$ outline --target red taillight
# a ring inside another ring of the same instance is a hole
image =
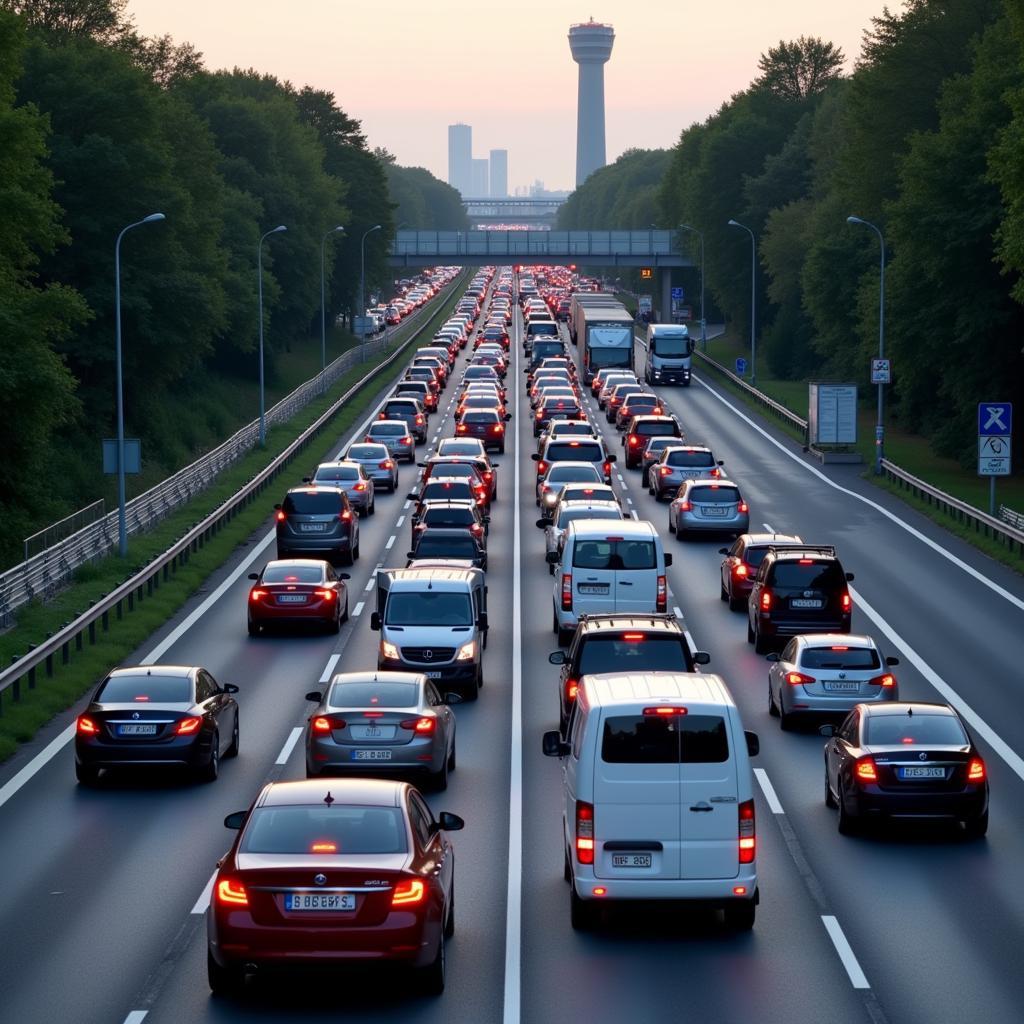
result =
[[[891,688],[895,687],[896,683],[895,677],[890,673],[885,673],[869,680],[869,684],[876,685],[886,688]]]
[[[332,601],[337,597],[336,592],[332,589],[325,588],[323,589],[318,589],[314,590],[314,595],[326,601]]]
[[[738,512],[744,514],[749,513],[749,508],[748,504],[744,501],[740,501],[738,505]]]
[[[749,574],[749,570],[746,564],[742,563],[739,563],[733,566],[732,572],[733,576],[739,578],[747,577]]]
[[[310,852],[324,854],[337,853],[337,844],[332,841],[321,840],[323,841],[315,841],[310,844]]]
[[[878,778],[877,771],[874,761],[869,756],[858,760],[855,764],[854,774],[859,781],[866,782],[877,782]]]
[[[350,510],[343,510],[339,515],[339,519],[342,521],[350,521],[352,518],[352,514]]]
[[[682,716],[687,714],[687,708],[678,706],[657,706],[653,707],[645,707],[642,715],[650,717],[673,717]]]
[[[968,765],[967,778],[968,782],[980,782],[985,780],[986,776],[985,764],[981,758],[972,758]]]
[[[495,423],[497,424],[492,424],[490,428],[492,433],[502,433],[504,430],[504,425],[499,423]]]
[[[402,729],[409,730],[421,735],[431,735],[435,732],[436,726],[436,719],[432,717],[422,716],[417,718],[404,720],[399,724]]]
[[[565,682],[565,695],[568,702],[574,701],[577,697],[579,686],[579,679],[567,678]]]
[[[175,730],[177,735],[190,735],[196,733],[202,725],[203,720],[201,716],[190,716],[180,719]]]
[[[562,575],[561,598],[561,607],[563,611],[572,611],[572,576],[568,572]]]
[[[659,470],[660,475],[667,476],[671,474],[672,470],[666,466],[662,466]]]
[[[400,438],[400,444],[408,446],[408,445],[412,444],[412,438],[408,436],[403,436],[405,437]]]
[[[548,466],[547,462],[542,461],[537,462],[537,472],[539,476],[547,472]]]
[[[422,879],[412,879],[399,882],[395,887],[392,893],[392,907],[406,907],[416,905],[424,901],[427,893],[426,884]]]
[[[415,418],[416,425],[422,425],[424,422],[424,418],[422,414],[417,414]]]
[[[688,512],[692,511],[692,503],[688,500],[681,500],[678,505],[678,512]]]
[[[387,417],[387,413],[382,411],[381,413],[380,413],[378,418],[382,420],[385,420],[389,417]]]
[[[459,423],[456,428],[456,433],[465,433],[467,429],[467,425],[463,423]]]
[[[611,472],[611,465],[612,465],[609,461],[605,461],[603,465],[603,472],[607,477]]]
[[[643,633],[627,633],[623,635],[623,640],[630,642],[641,642],[646,639],[646,635]]]
[[[257,602],[267,596],[267,591],[257,588],[253,588],[250,593],[250,601]]]
[[[481,525],[479,523],[475,523],[471,525],[470,530],[473,534],[478,536],[482,534],[483,530]]]
[[[96,723],[86,716],[82,715],[77,718],[77,732],[83,735],[95,735],[99,734],[99,728]]]
[[[367,487],[365,483],[360,482],[355,485],[353,489],[357,492],[361,492],[366,491]]]
[[[628,441],[629,445],[632,447],[639,445],[640,441],[639,436],[630,434]]]
[[[850,594],[848,592],[844,592],[841,599],[841,606],[844,613],[850,612],[852,607],[852,602]]]
[[[739,808],[738,830],[739,846],[739,863],[745,864],[754,863],[756,852],[756,832],[755,807],[753,799],[740,803]]]
[[[576,801],[576,849],[577,859],[580,864],[590,865],[594,863],[594,810],[592,804],[581,801]]]
[[[814,678],[798,672],[793,671],[786,674],[786,681],[791,685],[809,685],[815,682]]]
[[[762,611],[767,611],[771,609],[772,605],[772,596],[771,592],[767,590],[763,590],[760,596],[760,607]]]
[[[536,420],[537,419],[542,419],[543,415],[543,410],[539,409],[538,409],[535,415]]]
[[[239,880],[228,878],[220,879],[216,888],[216,898],[218,903],[231,906],[248,906],[248,898],[245,886]]]
[[[378,464],[378,468],[389,470],[393,468],[394,465],[392,461],[387,460]]]
[[[331,718],[324,716],[317,716],[312,719],[311,725],[314,732],[322,735],[327,734],[336,729],[345,729],[346,723],[343,719]]]
[[[286,514],[281,510],[276,511],[276,519],[278,522],[282,522],[286,520]]]
[[[713,478],[720,478],[722,474],[720,468],[715,467],[709,472],[709,476]]]
[[[667,579],[665,575],[659,575],[657,579],[656,604],[656,612],[663,613],[667,611]]]

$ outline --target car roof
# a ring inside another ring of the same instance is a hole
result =
[[[323,461],[317,465],[317,471],[324,468],[345,468],[358,469],[362,467],[356,460],[342,459]]]
[[[407,430],[408,428],[405,420],[385,419],[381,420],[379,419],[372,422],[370,426],[370,432],[375,427],[386,425],[398,425]]]
[[[383,670],[377,671],[364,670],[350,672],[336,673],[331,679],[329,685],[352,683],[385,682],[424,682],[427,678],[421,673]]]
[[[653,524],[645,520],[638,520],[624,519],[614,525],[615,533],[629,539],[646,539],[657,535]],[[570,523],[570,530],[579,535],[589,538],[596,534],[600,534],[602,540],[611,527],[607,526],[607,521],[595,521],[589,525],[588,519]]]
[[[682,486],[691,489],[699,486],[708,487],[715,489],[732,488],[739,489],[738,484],[733,481],[726,479],[710,477],[704,477],[700,478],[691,478],[685,481]]]
[[[387,570],[392,576],[392,583],[406,583],[410,584],[426,582],[445,585],[452,584],[472,584],[483,577],[482,571],[468,566],[440,565],[432,566],[426,566],[402,568]]]
[[[328,485],[316,484],[314,485],[304,485],[289,488],[286,493],[286,497],[293,494],[314,494],[323,493],[339,495],[345,495],[344,489],[337,487]]]
[[[267,562],[264,568],[272,566],[277,567],[284,567],[288,566],[301,567],[315,567],[322,568],[327,563],[322,559],[286,558],[284,559],[272,559]]]
[[[308,805],[323,803],[329,794],[332,802],[344,805],[385,806],[400,806],[402,794],[409,784],[394,780],[353,778],[345,779],[336,777],[327,779],[270,782],[264,789],[256,803],[257,807]]]
[[[907,715],[910,710],[915,714],[944,716],[960,718],[954,708],[946,704],[926,702],[900,702],[887,702],[876,705],[859,705],[863,713],[869,713],[873,716],[878,715],[892,716]]]
[[[115,677],[123,675],[137,675],[141,674],[169,678],[181,678],[188,677],[198,670],[198,666],[167,665],[163,664],[155,664],[151,665],[125,666],[114,669],[107,673],[107,677]]]
[[[580,691],[589,707],[619,708],[668,701],[707,705],[735,707],[732,696],[720,677],[714,674],[667,672],[643,672],[639,673],[611,673],[583,676],[580,683]]]
[[[838,557],[834,547],[830,545],[814,545],[801,544],[797,545],[781,547],[774,551],[770,550],[767,557],[775,556],[776,559],[791,560],[803,558],[809,558],[819,560],[837,560]]]
[[[676,416],[664,414],[660,415],[650,414],[642,414],[632,417],[631,425],[650,422],[664,422],[677,424]]]
[[[442,499],[440,500],[430,500],[426,502],[432,510],[447,507],[453,507],[472,510],[478,508],[474,499]]]
[[[864,649],[876,649],[877,645],[871,636],[864,634],[856,634],[809,633],[797,635],[795,638],[800,646],[809,647],[822,647],[837,646]]]

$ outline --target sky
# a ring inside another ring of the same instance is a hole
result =
[[[402,166],[421,166],[447,181],[447,125],[460,121],[473,126],[473,156],[486,157],[492,147],[509,150],[509,190],[541,180],[548,189],[571,189],[574,185],[577,72],[566,41],[569,25],[592,18],[615,27],[615,45],[605,71],[607,162],[630,148],[670,148],[688,125],[705,119],[756,76],[758,57],[770,47],[805,34],[830,40],[844,51],[849,70],[860,52],[862,32],[885,5],[885,0],[591,0],[521,0],[499,4],[449,0],[130,0],[128,9],[143,35],[171,34],[177,42],[190,42],[203,53],[207,68],[251,67],[290,82],[333,92],[341,109],[361,121],[370,146],[388,149]]]

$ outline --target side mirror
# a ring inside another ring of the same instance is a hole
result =
[[[250,580],[257,581],[259,580],[259,573],[250,573],[247,578]]]
[[[606,461],[610,463],[617,463],[617,455],[613,453],[607,455]]]
[[[709,652],[698,651],[693,653],[693,660],[695,664],[702,665],[706,665],[710,663],[711,659]]]
[[[561,650],[550,653],[548,659],[549,663],[553,665],[563,665],[566,661],[566,654]]]
[[[477,628],[481,631],[486,632],[489,628],[488,621],[488,617],[486,612],[481,612],[477,620]]]
[[[559,561],[559,556],[557,552],[547,552],[545,558],[546,562],[551,565],[557,565]]]
[[[770,662],[777,662],[781,659],[778,652],[771,652],[766,656],[766,660]]]
[[[461,817],[452,813],[442,811],[439,815],[437,824],[440,831],[456,831],[464,829],[465,823]]]
[[[418,501],[419,495],[416,491],[407,493],[407,499],[414,501]]]
[[[227,694],[235,694],[239,692],[239,687],[235,684],[226,683],[221,687],[222,691]]]
[[[673,553],[664,553],[664,563],[666,568],[671,567],[673,563]]]
[[[855,577],[853,573],[848,572],[846,573],[845,574],[846,580],[850,582],[854,581]]]
[[[305,694],[305,699],[310,702],[319,703],[323,700],[323,693],[320,691],[310,691]]]
[[[535,521],[535,525],[539,528],[546,528],[550,522],[547,519],[541,518]]]
[[[723,548],[718,549],[718,553],[727,556],[729,555],[729,549],[725,547],[721,547]]]
[[[885,658],[885,664],[890,667],[896,666],[900,664],[900,659],[895,656],[889,656]]]
[[[375,611],[371,614],[370,621],[370,628],[374,631],[379,631],[381,628],[381,620],[380,613]]]
[[[463,703],[464,698],[459,693],[450,692],[443,695],[444,704],[451,706]]]
[[[540,457],[539,453],[533,453],[531,456],[532,461],[540,461]],[[280,506],[275,506],[278,507]]]
[[[240,830],[244,825],[248,812],[246,811],[237,811],[231,813],[224,818],[224,826],[229,829],[236,830]]]
[[[717,463],[718,466],[724,466],[724,460],[718,460]]]
[[[407,552],[406,558],[410,560],[415,560],[416,556],[416,552],[412,550]]]
[[[569,744],[563,741],[559,732],[556,730],[543,733],[542,748],[545,756],[562,758],[570,752],[570,748]]]
[[[312,483],[312,478],[307,476],[302,478],[302,482],[308,484]]]
[[[278,511],[282,511],[282,506],[279,502],[273,506],[274,510]]]
[[[506,413],[503,419],[507,422],[511,420],[512,416],[510,413]]]
[[[832,737],[836,735],[837,730],[834,724],[826,724],[819,727],[818,731],[820,736],[827,737]]]
[[[746,739],[747,751],[749,756],[758,756],[760,747],[758,735],[754,732],[745,730],[744,734]]]
[[[351,579],[351,575],[347,573],[340,573],[337,577],[341,580],[347,580]]]

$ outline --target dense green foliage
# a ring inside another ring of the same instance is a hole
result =
[[[629,149],[612,164],[599,169],[589,176],[585,185],[575,190],[559,210],[556,226],[558,230],[582,230],[602,228],[611,230],[646,229],[659,219],[658,188],[668,167],[670,154],[665,150]]]
[[[392,199],[397,205],[395,216],[396,222],[411,228],[426,230],[469,231],[470,223],[459,193],[456,189],[435,177],[422,167],[404,167],[397,165],[392,154],[381,148],[374,152],[383,165]]]

